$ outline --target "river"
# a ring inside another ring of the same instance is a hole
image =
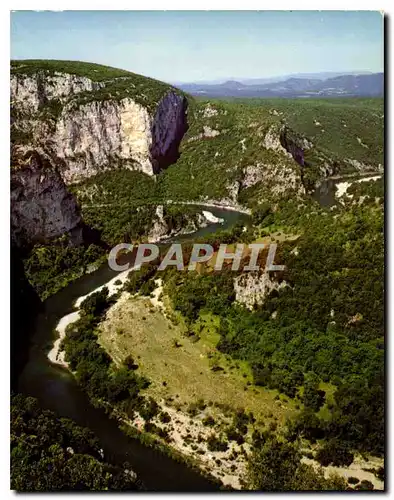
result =
[[[45,301],[42,312],[37,316],[34,327],[28,361],[18,380],[18,390],[26,395],[32,396],[38,399],[41,406],[52,410],[59,416],[72,418],[79,425],[90,428],[98,438],[107,461],[120,464],[127,460],[149,491],[217,491],[219,487],[182,463],[179,463],[160,452],[145,446],[135,439],[127,437],[118,427],[116,421],[109,418],[103,410],[94,408],[90,403],[88,398],[79,388],[70,372],[63,368],[50,362],[47,357],[55,336],[54,331],[60,318],[73,311],[73,306],[77,298],[88,293],[107,282],[118,274],[110,269],[106,263],[95,272],[85,275]],[[172,240],[177,241],[192,240],[220,229],[228,228],[240,221],[246,221],[250,218],[245,214],[234,211],[210,207],[209,209],[216,217],[224,219],[223,224],[213,224],[194,233]]]
[[[351,175],[335,178],[328,178],[322,181],[320,185],[313,191],[312,198],[317,201],[318,201],[321,206],[326,207],[330,207],[339,203],[339,199],[337,195],[342,193],[343,190],[337,188],[344,184],[344,192],[353,182],[360,182],[376,180],[382,176],[382,174],[375,174],[369,173],[357,176]]]

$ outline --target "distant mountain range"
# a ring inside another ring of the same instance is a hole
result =
[[[338,97],[357,96],[362,97],[383,96],[384,90],[384,73],[351,74],[321,73],[319,78],[313,78],[314,74],[301,74],[288,78],[284,77],[270,81],[263,79],[252,79],[239,81],[231,80],[221,83],[186,83],[176,85],[181,89],[195,96],[218,97],[286,97],[290,98],[303,97]]]

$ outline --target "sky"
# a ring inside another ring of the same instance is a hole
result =
[[[367,11],[65,11],[61,12],[43,11],[13,11],[11,15],[11,59],[56,59],[90,61],[124,69],[169,82],[190,82],[207,80],[263,78],[299,73],[372,71],[383,72],[383,18],[379,12]]]

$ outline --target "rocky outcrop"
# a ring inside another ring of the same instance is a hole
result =
[[[82,243],[82,223],[75,197],[70,194],[58,170],[49,157],[41,150],[31,150],[27,148],[17,148],[13,153],[12,158],[13,162],[11,172],[11,231],[13,243],[19,247],[49,240],[67,233],[75,244]]]
[[[243,274],[234,278],[234,289],[236,296],[236,301],[245,305],[247,308],[252,309],[256,305],[262,305],[264,302],[266,297],[274,290],[278,290],[288,285],[285,281],[280,282],[272,280],[269,273],[265,271],[261,272],[251,272]]]
[[[148,235],[148,242],[153,242],[158,241],[163,238],[168,237],[169,229],[168,225],[164,219],[164,209],[163,205],[156,206],[155,216],[153,221],[153,225]]]
[[[205,227],[210,223],[222,222],[222,219],[220,219],[213,221],[210,212],[202,213],[183,214],[181,218],[175,218],[166,212],[166,208],[162,205],[158,205],[156,208],[155,215],[153,221],[153,225],[148,234],[148,242],[155,242],[173,237],[191,233]]]
[[[304,137],[300,136],[296,134],[286,126],[283,126],[280,132],[280,142],[283,147],[293,158],[300,166],[305,166],[305,152],[313,147],[313,143],[308,140]]]
[[[272,125],[266,132],[263,137],[263,141],[262,144],[264,148],[280,153],[290,158],[291,158],[291,155],[282,144],[281,138],[283,127],[276,125]]]
[[[191,142],[196,141],[207,138],[212,138],[217,136],[221,134],[221,132],[220,131],[204,125],[203,128],[202,132],[196,135],[189,138],[187,142]]]
[[[151,120],[147,110],[130,99],[125,99],[119,102],[114,101],[92,102],[82,105],[73,111],[64,109],[56,126],[56,130],[52,137],[54,154],[65,161],[65,167],[62,174],[67,183],[78,181],[94,175],[103,170],[120,166],[137,169],[148,174],[153,174],[153,169],[150,148],[152,142],[151,127]]]
[[[154,106],[144,106],[131,97],[127,97],[127,88],[124,98],[115,97],[109,92],[102,97],[104,82],[93,82],[88,78],[66,74],[48,75],[38,72],[30,76],[17,74],[11,76],[11,96],[14,143],[20,144],[22,137],[24,143],[34,147],[44,147],[53,158],[64,160],[61,174],[66,183],[76,182],[110,168],[122,167],[139,170],[149,175],[153,175],[177,160],[179,144],[187,128],[186,112],[187,104],[185,97],[169,87],[167,91]]]
[[[361,173],[376,172],[383,173],[384,171],[384,167],[382,164],[378,164],[377,167],[372,165],[366,164],[354,159],[345,159],[344,162],[350,166],[357,172]]]
[[[76,201],[65,185],[85,179],[107,169],[120,167],[138,170],[150,175],[154,175],[177,159],[179,144],[187,128],[186,112],[187,104],[185,97],[169,86],[136,76],[140,90],[136,91],[133,76],[116,78],[106,81],[94,81],[88,77],[37,69],[32,71],[28,66],[26,75],[19,71],[11,75],[11,137],[13,153],[11,176],[11,221],[13,242],[19,246],[48,241],[64,234],[70,235],[73,243],[78,244],[82,242],[82,223]],[[167,232],[168,228],[160,227],[160,217],[157,217],[153,233]],[[118,84],[117,80],[121,80],[121,94],[112,92]],[[144,93],[144,89],[152,91],[149,98]]]
[[[241,189],[245,189],[260,183],[264,183],[265,188],[273,195],[282,195],[290,192],[300,196],[306,193],[301,180],[300,174],[292,163],[284,161],[282,164],[276,163],[258,163],[254,165],[249,165],[243,169],[243,177],[241,183]]]

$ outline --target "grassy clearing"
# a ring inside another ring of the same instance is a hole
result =
[[[320,382],[319,387],[319,389],[325,391],[325,403],[320,409],[318,413],[319,418],[328,419],[330,415],[330,411],[328,407],[333,401],[333,397],[334,393],[337,388],[336,386],[330,383],[324,382]]]
[[[291,415],[295,410],[293,402],[289,401],[285,404],[275,398],[279,392],[252,386],[252,374],[246,363],[232,360],[216,351],[215,346],[218,340],[218,335],[215,328],[218,320],[210,315],[202,315],[197,326],[199,332],[200,340],[185,337],[183,324],[174,325],[159,309],[153,307],[149,299],[123,297],[121,301],[108,312],[106,320],[101,325],[100,341],[116,362],[120,362],[129,354],[133,355],[141,373],[149,377],[152,383],[148,391],[156,400],[173,398],[174,404],[186,409],[189,404],[202,398],[206,402],[226,404],[235,409],[241,407],[248,411],[252,411],[257,419],[267,424],[271,421],[276,421],[279,425],[284,423],[286,417]],[[212,366],[220,366],[222,370],[212,371]]]

